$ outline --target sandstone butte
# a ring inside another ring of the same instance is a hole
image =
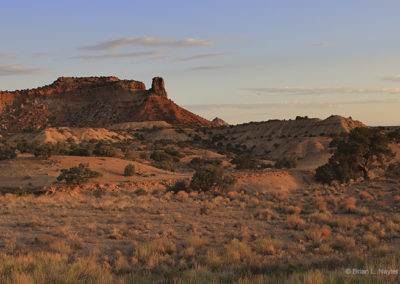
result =
[[[152,87],[147,90],[144,83],[132,80],[121,80],[116,77],[84,77],[80,78],[70,77],[60,77],[52,84],[34,89],[0,92],[0,130],[16,131],[21,130],[37,130],[52,126],[87,127],[105,127],[115,123],[139,121],[165,121],[176,126],[189,127],[212,127],[213,123],[182,108],[169,99],[164,84],[163,78],[159,77],[153,78]]]

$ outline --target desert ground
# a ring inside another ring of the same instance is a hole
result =
[[[184,130],[158,124],[154,127],[144,124],[103,129],[51,129],[44,132],[11,134],[3,136],[4,143],[17,144],[24,140],[37,140],[39,144],[63,142],[62,147],[70,149],[79,145],[91,148],[86,140],[106,141],[118,149],[110,156],[102,155],[81,156],[70,154],[53,154],[45,158],[33,153],[17,151],[16,157],[0,161],[0,283],[349,283],[398,283],[400,220],[400,179],[382,176],[379,168],[370,180],[353,180],[348,183],[321,184],[314,179],[315,168],[327,162],[330,155],[326,136],[303,137],[299,147],[293,147],[293,137],[282,137],[281,132],[269,141],[282,155],[287,149],[304,155],[295,168],[277,168],[273,166],[277,159],[267,155],[258,156],[264,166],[253,169],[239,169],[232,163],[233,153],[220,151],[207,142],[209,135],[216,136],[221,130],[206,131]],[[196,168],[192,165],[195,158],[207,161],[217,161],[226,174],[231,176],[237,181],[221,193],[190,190],[189,185]],[[68,184],[57,180],[61,170],[71,168],[82,162],[101,175],[81,184]],[[153,154],[162,151],[174,158],[160,162]],[[123,174],[127,165],[134,165],[135,173],[129,177]],[[233,128],[231,136],[235,138],[241,130]],[[194,143],[196,134],[202,138],[201,142]],[[398,144],[391,144],[393,151],[398,152]],[[246,148],[251,148],[252,139],[248,139]],[[248,132],[255,132],[251,124]]]

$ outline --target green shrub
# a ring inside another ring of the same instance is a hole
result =
[[[387,177],[396,178],[400,177],[400,162],[397,162],[389,164],[388,168],[386,169],[386,173],[385,173]]]
[[[176,167],[175,162],[179,161],[179,159],[168,154],[164,151],[160,151],[156,150],[158,151],[153,151],[150,157],[154,162],[153,165],[154,166],[165,170],[174,171]]]
[[[168,161],[173,161],[173,157],[165,152],[163,151],[154,151],[150,156],[151,159],[157,162]]]
[[[292,156],[286,156],[281,159],[280,159],[275,163],[275,167],[279,169],[286,168],[290,169],[291,168],[296,168],[298,164],[298,160],[296,157]]]
[[[73,156],[92,156],[95,148],[95,144],[89,143],[82,143],[76,144],[74,143],[70,145],[70,149],[67,154]]]
[[[192,178],[190,184],[190,188],[194,190],[206,192],[223,192],[227,191],[230,187],[236,183],[236,178],[229,176],[225,176],[222,168],[217,166],[211,165],[206,165],[197,169]]]
[[[158,168],[170,171],[175,171],[176,165],[173,161],[167,160],[163,160],[165,161],[160,161],[152,163],[153,166]]]
[[[390,140],[395,143],[400,143],[400,129],[395,129],[397,130],[390,131],[387,135]]]
[[[184,154],[183,153],[176,150],[172,148],[167,148],[163,150],[166,151],[164,152],[174,157],[180,158],[184,157]]]
[[[184,181],[177,181],[173,186],[169,187],[169,191],[173,191],[174,193],[178,193],[180,191],[186,191],[187,193],[188,189],[188,186],[186,182]]]
[[[323,183],[328,184],[332,182],[335,178],[336,176],[335,172],[334,165],[328,163],[324,165],[317,168],[315,177],[317,181]]]
[[[34,156],[40,159],[45,159],[45,160],[49,159],[52,155],[57,154],[57,150],[54,144],[50,143],[46,143],[39,146],[34,150]]]
[[[135,152],[134,151],[130,149],[126,149],[125,153],[124,154],[124,159],[134,161],[136,160]]]
[[[40,146],[40,142],[36,140],[31,142],[25,141],[27,140],[17,141],[17,149],[22,153],[34,153],[35,149]]]
[[[353,129],[348,135],[334,138],[330,145],[333,151],[333,155],[327,164],[317,168],[315,177],[317,181],[330,184],[332,181],[336,180],[342,183],[347,182],[351,179],[355,179],[361,177],[365,179],[369,179],[369,173],[372,168],[378,166],[384,167],[384,161],[393,157],[393,154],[389,147],[389,140],[387,135],[383,134],[381,130],[376,128],[371,128],[364,127]]]
[[[126,166],[124,170],[124,176],[133,176],[135,173],[135,166],[132,164],[130,164]]]
[[[244,154],[237,155],[231,162],[236,165],[236,169],[255,169],[259,167],[260,163],[259,159],[254,155],[250,153],[242,153]]]
[[[65,180],[67,184],[81,184],[87,182],[89,179],[98,177],[102,176],[102,174],[97,172],[90,169],[88,164],[84,164],[80,163],[77,167],[73,167],[69,169],[61,169],[61,173],[56,180],[61,181]]]
[[[7,145],[4,145],[0,146],[0,160],[12,159],[16,157],[17,156],[15,151],[16,150],[11,147]]]
[[[190,161],[190,165],[193,169],[197,169],[206,165],[210,165],[219,166],[222,164],[222,161],[217,159],[205,159],[197,157],[195,157]]]
[[[99,141],[95,146],[93,153],[94,154],[98,156],[114,157],[117,156],[117,149],[107,142],[102,140],[103,141]]]

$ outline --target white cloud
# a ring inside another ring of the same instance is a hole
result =
[[[170,56],[166,55],[162,55],[158,56],[151,56],[147,59],[154,60],[164,60],[170,58]]]
[[[214,70],[227,68],[227,66],[198,66],[191,69],[195,71],[206,70]]]
[[[313,46],[320,47],[327,47],[332,46],[337,44],[334,42],[317,42],[319,43],[314,43]]]
[[[188,61],[199,60],[208,58],[212,57],[216,57],[230,55],[237,54],[233,52],[224,52],[222,53],[214,53],[200,54],[192,56],[186,57],[179,57],[174,60],[175,61]]]
[[[270,87],[268,88],[244,88],[244,90],[261,93],[274,94],[304,95],[319,94],[365,94],[384,93],[395,94],[400,93],[400,88],[373,88],[351,87],[315,87],[317,88],[309,87],[310,88],[304,87]]]
[[[133,37],[126,37],[128,38],[114,39],[104,41],[94,45],[78,47],[78,49],[87,50],[116,50],[126,46],[163,46],[178,47],[201,46],[209,46],[214,44],[215,40],[210,39],[204,40],[205,39],[190,38],[182,40],[169,39],[165,39],[149,37],[143,37],[139,38]]]
[[[10,53],[2,52],[0,52],[0,58],[10,57],[12,55]]]
[[[46,70],[42,68],[30,68],[20,65],[0,65],[0,76],[22,75],[29,75],[42,73]]]
[[[396,74],[398,75],[386,76],[382,77],[383,80],[389,81],[400,82],[400,74]]]
[[[33,57],[41,57],[49,55],[53,54],[52,53],[46,52],[35,52],[34,54],[33,52]]]
[[[274,108],[279,107],[291,107],[324,108],[333,107],[340,108],[346,105],[356,105],[377,104],[400,103],[400,99],[395,98],[393,99],[357,100],[343,101],[334,102],[318,101],[309,102],[299,101],[289,101],[267,102],[245,103],[239,103],[217,104],[204,104],[184,105],[184,107],[193,111],[204,111],[226,109],[262,109],[270,107]]]
[[[140,52],[122,53],[116,54],[116,53],[97,55],[83,55],[71,57],[71,59],[103,59],[116,58],[135,57],[139,57],[156,55],[163,54],[167,52],[166,50],[158,50],[154,51],[144,51]]]

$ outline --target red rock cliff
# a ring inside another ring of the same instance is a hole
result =
[[[131,80],[120,80],[116,77],[86,77],[82,78],[60,77],[50,85],[34,89],[9,92],[0,92],[0,129],[7,130],[17,130],[40,129],[50,126],[69,126],[102,127],[115,123],[132,121],[163,120],[173,124],[192,127],[211,126],[210,122],[180,107],[168,99],[163,79],[159,77],[153,78],[152,89],[146,90],[144,83]]]

